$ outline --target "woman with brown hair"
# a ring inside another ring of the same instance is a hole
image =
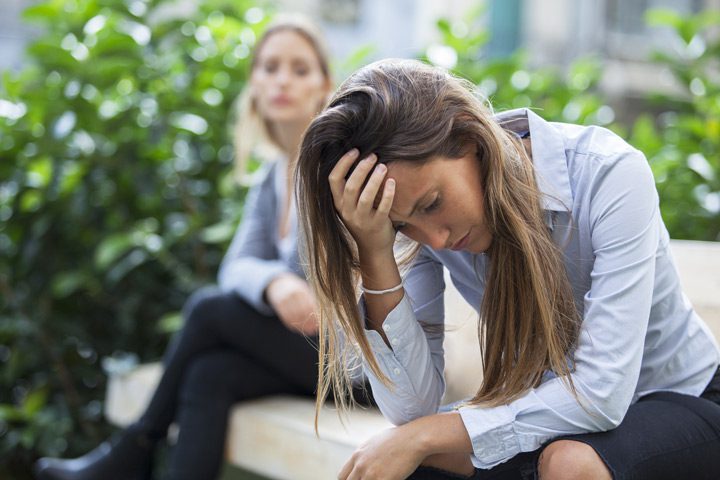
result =
[[[720,351],[710,332],[683,296],[668,246],[669,237],[661,218],[652,175],[643,155],[606,129],[546,122],[528,109],[493,114],[472,92],[473,87],[441,70],[415,61],[388,60],[369,65],[350,76],[305,134],[297,170],[298,202],[310,278],[321,306],[319,407],[327,391],[344,392],[349,384],[344,360],[348,344],[356,345],[380,410],[397,426],[359,448],[340,473],[339,479],[466,478],[720,478]],[[443,368],[444,268],[459,291],[481,316],[479,336],[484,378],[466,380],[478,384],[476,396],[449,408],[439,408],[444,389]]]
[[[316,303],[299,264],[296,245],[296,213],[288,185],[294,169],[302,133],[327,100],[332,86],[326,49],[316,28],[300,17],[279,17],[256,42],[248,87],[243,95],[236,138],[238,171],[244,173],[247,157],[262,150],[270,153],[247,197],[241,224],[222,263],[218,277],[219,288],[207,288],[193,294],[182,311],[186,323],[166,352],[162,379],[142,417],[113,440],[74,460],[42,459],[36,465],[37,478],[44,480],[138,480],[151,478],[155,446],[166,437],[169,424],[177,422],[180,436],[170,455],[165,479],[209,480],[218,477],[223,458],[228,414],[233,403],[279,393],[312,396],[317,382],[317,335]]]

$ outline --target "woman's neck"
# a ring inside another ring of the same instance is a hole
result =
[[[287,156],[290,163],[294,163],[298,156],[300,143],[304,132],[308,125],[308,122],[287,122],[273,125],[273,136],[278,143],[280,148]]]
[[[521,140],[522,144],[528,157],[531,162],[533,161],[532,150],[532,145],[530,136],[528,136],[522,139]]]
[[[272,136],[278,143],[282,151],[286,154],[287,158],[286,192],[292,192],[292,185],[293,173],[298,159],[300,143],[303,134],[309,123],[310,122],[289,122],[272,125]],[[280,238],[284,238],[289,234],[291,227],[291,214],[290,214],[293,195],[287,194],[285,200],[281,214],[278,233],[279,232]]]

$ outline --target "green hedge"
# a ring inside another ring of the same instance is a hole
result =
[[[650,105],[656,113],[642,115],[633,127],[629,141],[647,155],[654,173],[660,196],[662,214],[673,238],[719,241],[720,237],[720,39],[716,32],[720,29],[720,11],[708,11],[684,17],[670,10],[656,10],[648,12],[647,19],[651,25],[671,29],[674,34],[673,49],[655,53],[651,60],[671,73],[679,90],[676,95],[655,94],[650,97]]]
[[[4,73],[0,95],[0,363],[0,478],[23,478],[36,455],[74,455],[91,447],[108,434],[101,420],[105,378],[99,361],[117,351],[135,352],[145,359],[159,356],[187,294],[200,285],[214,281],[217,266],[237,222],[242,193],[234,188],[231,172],[232,154],[228,113],[245,80],[248,54],[266,15],[249,0],[204,0],[190,18],[180,16],[164,0],[46,0],[26,10],[25,19],[39,24],[42,34],[28,49],[29,66],[19,74]]]

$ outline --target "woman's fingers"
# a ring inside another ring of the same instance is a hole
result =
[[[385,182],[381,198],[376,211],[376,215],[381,215],[384,217],[388,217],[393,203],[395,191],[395,180],[391,178]]]
[[[353,458],[349,459],[346,463],[341,470],[338,475],[338,480],[347,480],[353,468]]]
[[[333,196],[335,208],[340,212],[349,208],[354,210],[359,208],[366,213],[370,212],[380,189],[387,170],[386,165],[380,165],[371,173],[377,162],[377,156],[372,154],[360,161],[347,179],[348,174],[358,157],[359,153],[357,149],[353,149],[342,156],[331,172],[328,178]]]
[[[358,149],[352,149],[341,157],[340,159],[331,171],[328,178],[333,196],[336,209],[340,211],[342,207],[341,203],[343,196],[346,182],[345,178],[349,170],[356,160],[359,154]]]
[[[387,172],[387,167],[383,164],[378,164],[370,175],[370,176],[358,199],[358,209],[368,214],[372,209],[379,192],[382,187],[382,183]]]
[[[360,248],[369,252],[373,252],[387,248],[391,249],[395,239],[395,233],[389,218],[389,212],[393,202],[395,186],[394,181],[382,186],[388,172],[388,165],[378,164],[378,157],[374,153],[356,163],[359,154],[354,150],[343,156],[333,168],[329,176],[334,205],[338,214]],[[375,204],[381,209],[376,211]]]
[[[365,182],[377,159],[376,155],[372,154],[359,162],[345,184],[343,195],[343,207],[351,206],[354,209],[357,204]]]

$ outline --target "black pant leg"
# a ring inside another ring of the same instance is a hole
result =
[[[228,416],[231,407],[238,401],[253,399],[268,395],[283,393],[313,395],[313,390],[298,390],[274,372],[263,368],[237,351],[226,349],[220,349],[197,356],[192,362],[184,378],[180,393],[177,420],[179,428],[179,435],[177,443],[171,451],[167,479],[172,480],[217,479],[222,463],[226,437]]]
[[[164,437],[168,427],[175,418],[180,387],[187,369],[194,357],[219,348],[234,349],[286,381],[289,387],[301,390],[314,389],[317,377],[317,353],[313,343],[315,339],[309,339],[286,328],[277,317],[262,315],[233,293],[223,292],[216,288],[206,288],[197,292],[190,297],[183,311],[185,324],[168,349],[164,359],[165,371],[147,409],[138,423],[154,438]]]

